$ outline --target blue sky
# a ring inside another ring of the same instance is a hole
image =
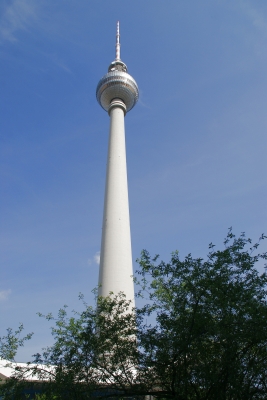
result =
[[[121,56],[140,88],[140,101],[126,117],[127,155],[133,256],[134,261],[143,248],[167,261],[172,251],[179,250],[182,257],[190,252],[196,257],[206,255],[210,241],[221,247],[229,226],[238,234],[243,231],[255,240],[266,230],[267,70],[267,4],[265,0],[193,0],[187,1],[167,0],[126,1],[50,0],[2,0],[0,5],[1,123],[1,222],[0,336],[9,325],[14,328],[22,321],[26,331],[35,331],[34,339],[18,354],[18,361],[27,361],[33,353],[50,343],[49,324],[36,316],[36,312],[56,312],[65,303],[71,310],[79,308],[78,293],[83,292],[89,304],[93,302],[92,289],[97,285],[98,275],[97,255],[100,249],[101,231],[109,121],[108,116],[95,101],[95,88],[115,55],[116,20],[121,20]]]

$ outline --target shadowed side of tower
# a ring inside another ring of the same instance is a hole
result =
[[[97,87],[96,93],[97,99],[101,106],[109,113],[110,119],[109,144],[107,163],[105,197],[103,220],[99,278],[99,288],[98,295],[104,297],[112,293],[116,294],[120,292],[124,292],[128,300],[134,301],[134,295],[131,241],[129,209],[127,175],[124,118],[126,114],[136,103],[138,99],[138,88],[136,82],[127,72],[127,67],[120,59],[120,44],[119,23],[117,23],[116,50],[116,58],[110,65],[108,69],[108,73],[101,79]]]

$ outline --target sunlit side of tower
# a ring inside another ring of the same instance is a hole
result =
[[[98,295],[104,297],[112,293],[117,294],[124,291],[127,299],[134,301],[134,295],[131,241],[129,209],[127,175],[124,118],[127,112],[133,108],[138,99],[138,87],[135,81],[127,72],[127,66],[120,58],[120,44],[119,21],[117,24],[116,47],[116,58],[110,65],[108,69],[108,73],[99,81],[96,92],[97,99],[102,108],[109,113],[110,119],[109,142],[106,176],[105,198],[102,231],[102,237],[100,259],[99,282],[99,288]]]

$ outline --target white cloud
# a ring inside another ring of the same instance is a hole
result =
[[[93,259],[91,258],[88,259],[87,262],[90,267],[92,264],[96,264],[99,265],[100,263],[100,251],[98,251],[98,253],[97,251],[93,257]]]
[[[32,0],[13,0],[10,4],[5,7],[2,13],[2,17],[0,19],[0,41],[7,41],[14,42],[17,40],[15,35],[18,30],[27,30],[31,22],[35,21],[37,16],[37,3]]]
[[[95,263],[99,265],[100,263],[100,251],[99,251],[94,255],[94,259]]]
[[[249,2],[247,1],[241,0],[240,4],[243,11],[251,20],[253,25],[259,30],[261,31],[261,33],[267,34],[267,20],[266,15],[263,11],[266,11],[266,5],[264,5],[261,9],[260,7],[256,8],[253,2]],[[264,9],[265,6],[265,10]]]
[[[8,290],[4,290],[0,291],[0,301],[2,301],[7,300],[10,294],[11,294],[11,290],[9,288]]]

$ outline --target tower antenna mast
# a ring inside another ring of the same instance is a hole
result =
[[[116,49],[115,58],[116,60],[120,60],[120,38],[119,21],[117,21],[117,25],[116,38]]]

